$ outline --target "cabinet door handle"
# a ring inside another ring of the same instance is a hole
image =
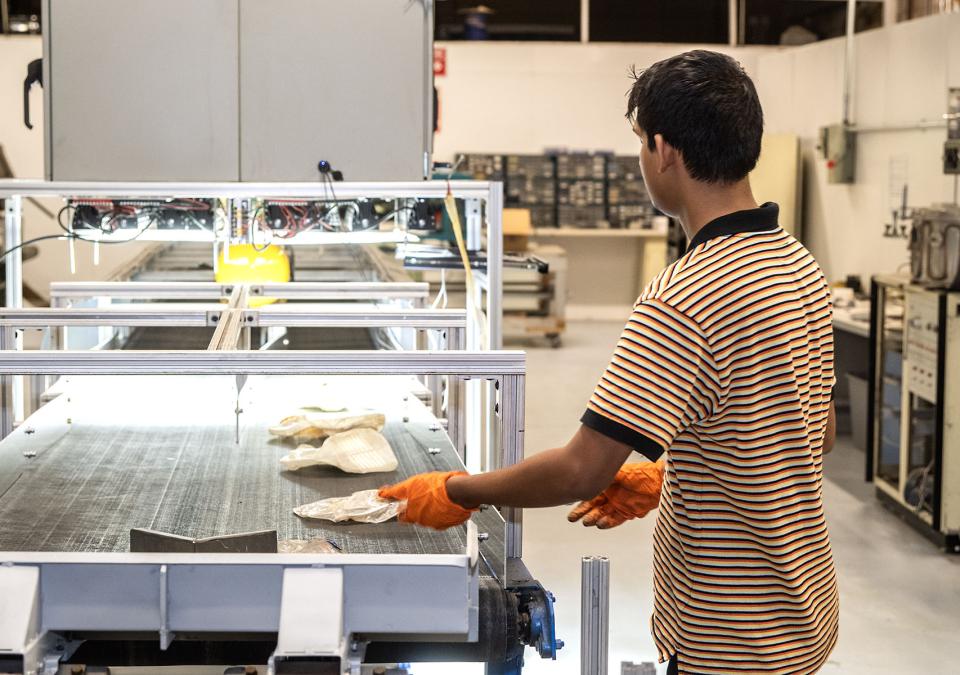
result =
[[[32,130],[33,126],[31,122],[29,97],[33,84],[39,84],[42,88],[43,80],[42,59],[35,59],[28,64],[27,69],[27,74],[23,84],[23,107],[24,123],[27,128]]]

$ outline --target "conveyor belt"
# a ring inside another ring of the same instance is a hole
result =
[[[208,347],[214,332],[214,328],[192,327],[151,327],[133,329],[123,344],[123,349],[130,350],[203,350]]]
[[[272,348],[282,350],[373,350],[377,348],[369,329],[363,328],[288,328],[285,340],[278,341]]]
[[[395,473],[354,476],[332,469],[311,468],[294,473],[280,471],[278,459],[291,447],[269,436],[267,427],[311,401],[311,392],[337,390],[343,379],[304,377],[252,377],[243,392],[240,444],[234,443],[233,377],[128,377],[76,378],[66,386],[69,391],[37,412],[0,444],[0,551],[104,552],[128,550],[130,528],[142,527],[190,537],[204,537],[275,528],[280,539],[330,538],[347,553],[463,553],[465,527],[441,532],[399,524],[336,524],[302,520],[293,514],[293,507],[322,498],[378,487],[422,471],[463,469],[446,433],[434,427],[432,415],[412,396],[402,395],[408,380],[382,377],[357,389],[357,377],[349,380],[352,391],[345,400],[361,401],[389,414],[385,432],[401,464]],[[493,560],[503,557],[503,525],[496,512],[489,510],[473,516],[481,531],[490,533],[484,549]]]
[[[364,328],[291,328],[287,330],[286,340],[279,341],[273,345],[273,349],[292,350],[369,350],[376,349],[375,342],[369,330]],[[123,344],[123,349],[130,350],[203,350],[207,348],[214,332],[214,328],[180,327],[151,327],[133,329]]]

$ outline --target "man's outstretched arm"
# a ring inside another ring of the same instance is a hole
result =
[[[447,481],[448,496],[455,503],[470,510],[484,504],[511,507],[550,507],[593,498],[610,484],[632,451],[629,446],[586,427],[582,426],[565,446],[540,453],[513,466],[497,471],[474,475],[455,475]]]
[[[565,446],[543,452],[514,466],[493,472],[471,476],[461,472],[435,472],[416,475],[400,483],[381,488],[380,498],[405,501],[400,516],[402,521],[443,529],[461,524],[470,517],[471,511],[484,504],[518,507],[544,507],[591,499],[609,485],[632,450],[629,446],[583,426]]]

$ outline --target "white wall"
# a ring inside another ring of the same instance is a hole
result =
[[[758,60],[758,89],[766,114],[768,131],[800,134],[805,167],[804,238],[832,281],[849,274],[862,274],[865,281],[873,273],[892,272],[909,260],[905,240],[883,238],[883,225],[890,220],[891,179],[905,167],[911,207],[953,199],[954,179],[942,174],[942,148],[946,135],[945,128],[877,131],[858,134],[856,181],[852,186],[827,184],[825,166],[816,149],[818,127],[841,122],[844,40],[838,39],[762,56]],[[905,22],[886,28],[862,33],[856,37],[856,64],[854,74],[853,118],[856,125],[869,128],[897,126],[942,120],[949,86],[960,86],[960,15],[952,14]]]
[[[483,43],[447,42],[437,44],[447,50],[447,74],[436,79],[440,100],[440,130],[436,137],[435,156],[441,160],[452,160],[457,152],[498,153],[540,153],[547,147],[613,151],[619,154],[637,154],[640,146],[625,119],[626,95],[632,83],[629,72],[632,65],[643,68],[665,58],[696,47],[677,44]],[[546,241],[564,246],[568,255],[568,315],[573,318],[625,318],[638,293],[638,281],[660,270],[641,270],[642,250],[635,240],[580,237]],[[758,56],[777,50],[767,47],[729,48],[708,46],[731,54],[741,62],[748,73],[756,75]]]
[[[44,175],[43,135],[43,94],[39,87],[34,87],[31,99],[31,116],[34,129],[29,131],[22,123],[22,86],[28,62],[42,55],[41,39],[37,36],[0,36],[0,142],[16,178],[42,179]],[[70,276],[68,242],[54,240],[37,243],[41,253],[35,258],[24,263],[24,281],[46,297],[50,281],[62,280],[99,280],[107,278],[117,269],[144,249],[143,244],[101,246],[100,266],[93,266],[92,244],[76,243],[77,259],[77,275]],[[26,203],[24,209],[24,239],[58,233],[59,227],[32,204]],[[45,200],[44,205],[55,213],[63,204],[57,200]]]
[[[624,154],[639,152],[636,140],[625,120],[626,94],[632,83],[628,69],[635,64],[640,68],[695,47],[687,44],[584,44],[576,43],[442,42],[437,45],[447,50],[447,76],[437,78],[441,110],[441,129],[436,137],[435,154],[438,159],[451,160],[456,152],[538,153],[547,147],[613,151]],[[714,45],[706,48],[727,52],[739,60],[750,75],[756,74],[758,58],[777,49],[766,47],[728,48]]]

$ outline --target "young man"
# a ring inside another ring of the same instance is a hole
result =
[[[821,270],[806,249],[779,227],[776,204],[757,205],[747,177],[759,157],[764,117],[752,82],[735,60],[715,52],[693,51],[659,62],[639,75],[629,95],[628,116],[641,143],[640,166],[653,204],[681,222],[690,241],[689,252],[658,275],[643,292],[581,420],[582,425],[566,446],[542,452],[515,466],[483,475],[427,473],[382,490],[383,497],[408,500],[404,520],[440,528],[460,524],[481,504],[539,508],[587,499],[570,516],[603,529],[642,516],[660,500],[654,543],[655,604],[651,630],[662,661],[671,660],[670,672],[727,675],[731,673],[814,673],[826,662],[838,636],[838,589],[822,504],[822,462],[833,443],[833,352],[830,294]],[[634,450],[657,463],[623,464]]]

